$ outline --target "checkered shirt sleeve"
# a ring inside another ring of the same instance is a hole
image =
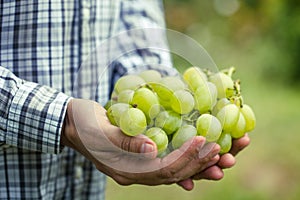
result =
[[[66,105],[70,97],[49,87],[40,85],[36,83],[27,82],[18,78],[5,68],[0,67],[0,100],[1,114],[0,118],[1,124],[0,141],[7,145],[11,145],[16,147],[33,151],[38,151],[46,153],[58,153],[61,151],[60,142],[60,135],[62,127],[64,115],[66,110]]]

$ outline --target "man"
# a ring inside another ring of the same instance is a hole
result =
[[[166,73],[172,72],[169,55],[149,48],[141,49],[137,48],[118,57],[121,48],[138,45],[142,40],[155,42],[155,38],[145,38],[147,28],[159,28],[164,27],[162,4],[158,1],[126,0],[122,1],[98,0],[64,1],[54,0],[46,1],[41,0],[33,2],[21,1],[1,1],[0,8],[0,82],[0,104],[1,110],[0,149],[0,199],[104,199],[105,181],[105,174],[111,177],[120,184],[126,185],[135,183],[152,185],[176,183],[187,190],[193,189],[193,180],[204,179],[220,179],[223,175],[222,168],[231,167],[235,161],[233,155],[250,143],[247,136],[234,142],[232,153],[219,157],[219,146],[212,146],[207,153],[203,154],[205,140],[201,137],[197,137],[185,144],[183,148],[162,159],[156,158],[156,145],[148,138],[140,136],[130,138],[121,133],[119,129],[108,122],[102,105],[107,101],[109,92],[115,80],[124,74],[147,68],[146,60],[157,66],[166,66],[166,68],[158,68]],[[131,166],[135,169],[146,166],[151,167],[142,173],[130,172]],[[119,34],[124,34],[124,39],[106,40]],[[138,34],[130,34],[133,28],[140,28]],[[128,153],[140,153],[145,159]],[[163,41],[164,35],[159,35],[158,40]]]

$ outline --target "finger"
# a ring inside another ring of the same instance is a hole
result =
[[[197,136],[192,138],[183,144],[180,148],[173,151],[169,154],[161,159],[161,169],[159,175],[161,179],[167,179],[169,183],[174,183],[183,180],[184,178],[188,178],[190,176],[182,177],[178,176],[178,172],[183,168],[187,166],[194,159],[198,157],[199,152],[204,145],[206,140],[203,136]]]
[[[220,150],[220,146],[214,143],[206,143],[200,150],[200,151],[197,157],[194,157],[190,162],[185,164],[184,166],[181,170],[177,172],[177,176],[181,177],[186,178],[190,177],[200,172],[206,168],[213,165],[217,163],[219,159],[219,155],[218,154]],[[201,153],[204,152],[206,153]]]
[[[191,191],[194,187],[194,183],[192,179],[190,178],[183,180],[178,182],[177,185],[181,186],[182,188],[188,191]]]
[[[194,187],[193,179],[191,178],[189,178],[182,181],[178,181],[180,182],[176,183],[184,189],[189,191],[193,189]],[[220,156],[218,155],[217,155],[213,157],[207,165],[207,169],[208,168],[216,164],[219,160]]]
[[[225,154],[220,157],[219,163],[218,161],[218,166],[223,169],[228,168],[230,168],[234,166],[236,161],[234,156],[232,154],[228,153]]]
[[[206,139],[201,136],[197,136],[192,138],[183,144],[180,148],[173,151],[169,154],[166,156],[162,158],[162,161],[163,167],[173,167],[173,166],[178,170],[182,168],[188,163],[196,157],[198,157],[200,151],[203,147],[205,145]]]
[[[180,182],[176,183],[184,189],[188,191],[192,190],[194,187],[193,179],[191,178],[189,178],[182,181],[178,181]],[[207,165],[208,168],[216,164],[219,160],[220,156],[217,154],[217,155],[213,157]]]
[[[214,153],[215,155],[213,157],[218,154],[220,150],[220,146],[216,143],[210,142],[211,143],[206,143],[203,147],[199,152],[199,158],[204,158],[208,156],[210,153],[211,155],[213,148],[215,152]]]
[[[197,174],[192,177],[193,180],[207,179],[208,180],[219,180],[223,178],[224,174],[221,168],[215,165],[212,166]]]
[[[218,154],[211,159],[210,160],[207,164],[206,168],[210,167],[218,163],[220,159],[220,155]]]
[[[250,144],[250,139],[248,135],[249,134],[246,134],[241,138],[233,140],[232,149],[231,147],[230,153],[234,156],[235,156],[242,150]]]

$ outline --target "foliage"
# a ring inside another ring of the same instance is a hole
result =
[[[227,0],[229,11],[231,3],[233,8],[235,4],[230,2],[238,2],[238,9],[234,10],[230,13],[218,9],[218,2],[220,5],[221,0],[207,1],[187,0],[189,1],[177,0],[165,1],[166,13],[168,28],[177,30],[185,33],[193,37],[209,50],[212,55],[221,53],[215,49],[220,48],[224,49],[219,45],[224,45],[220,40],[224,41],[233,48],[250,53],[254,54],[259,66],[254,67],[259,73],[260,77],[281,83],[288,84],[300,84],[300,61],[299,57],[300,49],[300,2],[297,0],[290,0],[286,1],[280,0],[247,0],[243,1],[233,0]]]

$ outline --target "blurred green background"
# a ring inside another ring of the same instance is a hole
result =
[[[109,178],[106,195],[108,200],[131,199],[155,200],[172,199],[188,200],[209,199],[232,199],[254,200],[284,199],[295,200],[300,198],[300,158],[298,154],[300,150],[300,92],[300,0],[246,0],[242,1],[234,0],[166,0],[165,4],[167,24],[168,28],[179,31],[193,38],[206,49],[220,69],[234,65],[238,71],[232,77],[242,79],[242,93],[247,104],[251,105],[257,116],[257,128],[249,134],[251,138],[251,145],[237,156],[237,163],[233,168],[225,170],[225,176],[222,180],[217,182],[204,180],[197,182],[194,191],[186,192],[176,185],[151,187],[135,185],[131,186],[119,186]],[[180,71],[190,65],[183,60],[174,57],[175,65]]]

